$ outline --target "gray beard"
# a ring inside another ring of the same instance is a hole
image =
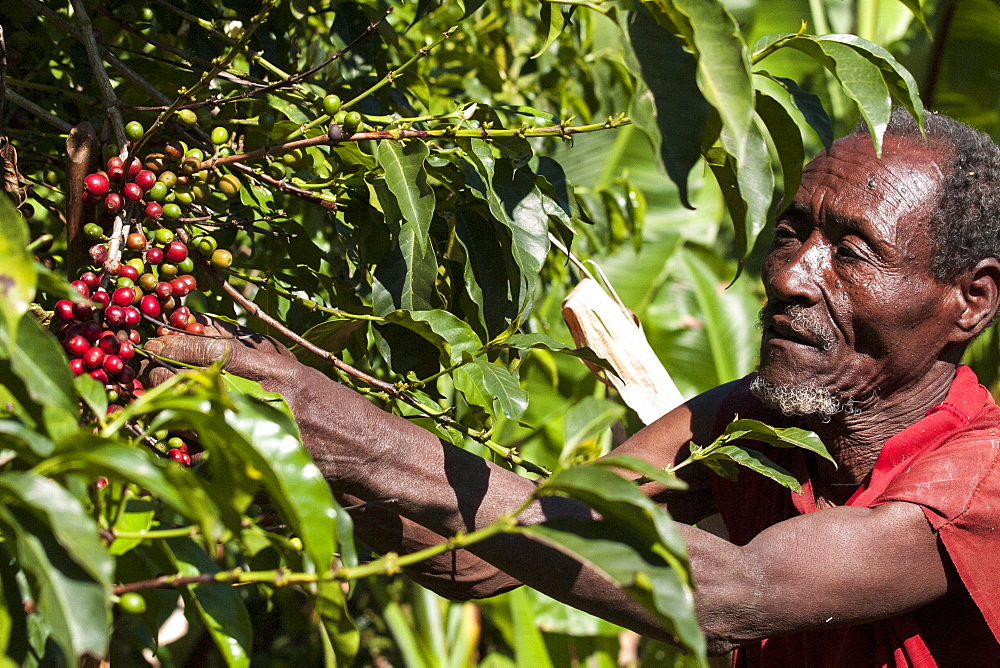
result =
[[[768,407],[778,410],[786,416],[812,416],[820,418],[824,422],[829,422],[834,415],[841,413],[849,415],[856,414],[861,411],[852,398],[842,398],[823,388],[813,388],[781,386],[766,380],[759,373],[751,383],[750,392]]]

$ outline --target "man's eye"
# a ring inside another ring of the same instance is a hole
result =
[[[842,258],[853,260],[859,260],[864,259],[854,249],[847,245],[843,244],[839,244],[837,247],[837,255]]]

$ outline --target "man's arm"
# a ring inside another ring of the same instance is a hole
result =
[[[826,509],[784,521],[765,530],[742,548],[690,527],[680,527],[687,545],[697,588],[696,601],[699,622],[708,639],[710,650],[722,653],[747,642],[801,630],[845,626],[893,616],[920,607],[944,595],[948,591],[947,556],[919,505],[896,501],[873,508],[841,507]]]
[[[931,601],[947,592],[947,579],[937,539],[918,507],[900,502],[877,508],[837,508],[817,512],[772,526],[743,548],[691,527],[682,527],[694,572],[699,620],[714,650],[721,651],[744,642],[800,629],[850,623],[894,615]],[[475,530],[518,508],[534,489],[533,482],[440,440],[414,424],[380,410],[358,394],[281,355],[249,349],[235,344],[226,361],[227,370],[261,381],[266,389],[282,393],[288,400],[309,450],[334,489],[371,502],[391,499],[402,516],[442,537]],[[652,637],[671,639],[655,618],[591,568],[523,535],[502,534],[469,547],[469,551],[518,580],[569,604]],[[708,443],[722,392],[716,391],[694,399],[640,432],[618,449],[662,467],[676,461],[688,441]],[[171,335],[150,344],[158,354],[203,366],[226,355],[226,341]],[[564,517],[590,518],[589,509],[567,498],[546,497],[530,506],[518,519],[526,525]]]

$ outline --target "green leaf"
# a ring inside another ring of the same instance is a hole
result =
[[[694,165],[698,162],[707,120],[708,104],[698,86],[696,78],[698,60],[691,52],[685,49],[682,40],[661,27],[644,9],[638,9],[629,15],[627,31],[631,47],[625,51],[631,70],[641,74],[645,87],[637,87],[631,104],[630,116],[651,142],[671,180],[676,184],[682,204],[691,208],[688,196],[688,177]]]
[[[682,490],[687,489],[688,485],[674,474],[654,466],[642,459],[627,455],[613,455],[593,461],[593,465],[611,468],[621,468],[640,473],[643,477],[661,484],[670,489]]]
[[[757,110],[778,153],[783,173],[783,199],[788,204],[798,191],[805,159],[805,153],[801,134],[796,123],[787,110],[778,100],[758,90],[757,95]]]
[[[514,645],[514,654],[518,666],[530,666],[540,668],[551,668],[552,664],[543,634],[535,624],[534,611],[523,587],[508,593],[507,598],[510,608]]]
[[[78,408],[72,374],[69,370],[61,347],[55,338],[32,317],[19,319],[16,342],[9,350],[12,371],[23,381],[28,394],[35,403],[41,406],[46,432],[55,439],[76,429]]]
[[[196,611],[220,653],[227,666],[241,668],[249,666],[253,635],[249,615],[237,589],[230,585],[218,583],[184,585],[181,589],[187,605]],[[177,538],[164,541],[177,570],[182,576],[192,576],[204,573],[217,573],[219,569],[209,556],[199,549],[191,539]]]
[[[14,420],[0,420],[0,446],[22,453],[25,447],[39,457],[46,457],[52,453],[54,446],[52,442],[43,435]]]
[[[462,392],[470,403],[485,407],[490,407],[494,413],[501,412],[509,419],[515,420],[519,419],[528,406],[528,393],[520,387],[518,379],[503,366],[475,358],[471,362],[456,369],[453,375],[456,388]]]
[[[831,148],[834,138],[832,124],[818,96],[803,89],[792,79],[781,77],[773,77],[773,79],[783,85],[788,91],[797,107],[805,119],[817,134],[827,151]]]
[[[418,334],[440,350],[442,364],[448,365],[460,363],[466,353],[474,353],[482,347],[482,343],[478,336],[467,323],[447,311],[434,309],[425,311],[395,311],[384,315],[385,322],[399,325]]]
[[[330,568],[335,550],[336,518],[335,503],[328,484],[301,444],[296,424],[288,415],[269,405],[235,393],[232,398],[236,410],[227,410],[224,415],[226,423],[242,436],[247,446],[239,448],[238,454],[260,477],[266,491],[292,529],[301,539],[317,570],[322,572]]]
[[[70,657],[78,657],[88,654],[98,657],[106,655],[110,626],[109,597],[113,564],[109,554],[98,538],[97,527],[76,498],[51,480],[26,472],[0,473],[0,524],[21,568],[28,574],[40,613],[51,630],[52,636]]]
[[[638,602],[648,608],[680,642],[699,656],[704,656],[705,648],[704,640],[695,618],[686,553],[679,533],[671,518],[633,483],[599,466],[586,465],[559,472],[544,482],[539,490],[540,494],[561,494],[585,503],[600,514],[602,521],[565,520],[524,527],[520,530],[596,567]]]
[[[133,483],[150,492],[160,501],[198,524],[207,540],[216,540],[221,536],[220,511],[197,477],[187,469],[175,466],[139,447],[123,445],[96,435],[80,431],[58,442],[58,453],[35,468],[46,474],[75,470],[83,471],[95,477],[103,475]]]
[[[551,45],[563,32],[565,21],[561,7],[551,2],[547,2],[543,0],[540,12],[540,32],[544,34],[543,40],[541,45],[531,58],[536,59],[548,50]]]
[[[156,509],[155,505],[150,499],[142,498],[128,498],[125,503],[112,528],[113,533],[124,532],[146,532],[152,527]],[[109,546],[109,553],[115,556],[120,556],[142,543],[142,538],[122,538],[117,536]]]
[[[846,34],[832,34],[820,36],[815,39],[819,42],[836,42],[849,45],[859,54],[874,64],[880,69],[885,84],[890,92],[904,107],[908,109],[922,127],[924,110],[920,95],[919,87],[911,73],[896,60],[889,51],[878,45],[854,35]]]
[[[428,235],[435,208],[435,197],[428,184],[424,161],[430,153],[425,141],[418,141],[403,142],[391,140],[383,140],[377,145],[376,156],[379,165],[384,170],[386,183],[396,200],[402,215],[406,221],[416,226],[414,237],[420,250],[425,251],[428,244]]]
[[[765,36],[755,46],[755,52],[759,53],[781,40],[781,48],[791,48],[801,51],[815,60],[836,76],[846,93],[857,105],[869,127],[877,155],[881,155],[882,138],[891,112],[891,99],[889,88],[883,78],[883,70],[849,45],[841,42],[788,33]]]
[[[9,330],[17,330],[20,318],[28,309],[35,293],[36,285],[36,273],[35,264],[31,254],[26,247],[30,238],[27,225],[8,197],[0,197],[0,312]]]
[[[538,333],[526,333],[524,334],[515,334],[490,347],[508,347],[520,350],[539,349],[571,356],[591,363],[598,367],[617,374],[611,365],[603,358],[599,356],[588,347],[574,348],[544,334]]]
[[[377,264],[374,274],[372,305],[375,315],[383,315],[397,309],[427,310],[435,307],[435,283],[438,271],[438,264],[433,250],[429,245],[423,249],[418,241],[418,231],[414,225],[402,225],[392,244]]]
[[[713,449],[701,462],[711,467],[719,460],[728,461],[750,469],[796,492],[801,492],[801,487],[797,480],[786,471],[757,450],[730,445],[725,445]]]
[[[360,646],[360,635],[347,608],[347,605],[340,582],[327,580],[319,582],[317,596],[315,602],[316,610],[334,649],[338,667],[345,668],[354,665],[354,660]]]
[[[733,436],[737,438],[747,438],[767,443],[776,447],[788,448],[795,447],[806,449],[836,464],[834,460],[821,440],[814,432],[793,427],[783,428],[776,428],[761,422],[750,419],[737,419],[729,424],[723,434]]]
[[[91,411],[96,415],[102,416],[106,415],[108,403],[107,394],[103,385],[88,374],[82,374],[73,379],[75,388],[77,393]]]

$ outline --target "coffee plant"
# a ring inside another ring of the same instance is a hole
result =
[[[675,312],[679,326],[649,333],[682,355],[711,357],[709,372],[677,369],[679,386],[689,393],[749,372],[757,294],[741,283],[725,297],[717,289],[755,266],[751,250],[786,193],[795,191],[807,152],[829,143],[857,109],[878,148],[893,100],[922,118],[917,82],[884,47],[850,33],[811,34],[796,23],[749,45],[749,35],[719,0],[606,0],[602,2],[497,0],[314,3],[307,0],[155,0],[147,5],[89,0],[25,0],[0,9],[0,121],[5,197],[0,199],[0,553],[0,654],[9,665],[63,665],[106,659],[140,665],[300,665],[402,662],[412,665],[468,664],[483,656],[547,663],[559,652],[529,620],[543,606],[568,637],[578,623],[600,640],[587,651],[609,652],[620,629],[521,590],[482,605],[448,603],[394,575],[428,558],[505,531],[525,532],[594,565],[656,615],[688,657],[650,643],[661,660],[704,661],[704,643],[695,621],[684,547],[669,517],[609,465],[678,486],[676,476],[628,458],[592,461],[607,450],[612,422],[638,423],[590,377],[580,359],[614,373],[593,351],[575,347],[558,319],[558,302],[595,255],[639,314],[666,284],[698,307],[698,317]],[[349,510],[338,504],[299,440],[298,429],[281,398],[219,368],[191,369],[145,350],[153,336],[245,334],[240,326],[277,338],[299,358],[443,438],[539,481],[536,493],[575,497],[600,512],[600,544],[548,527],[518,527],[512,518],[417,553],[375,555],[353,541]],[[823,451],[814,437],[743,421],[693,458],[729,475],[737,462],[794,486],[786,476],[726,442],[740,436]],[[691,205],[689,243],[663,222]],[[915,25],[925,18],[916,3],[904,2],[893,15]],[[667,278],[663,253],[668,248],[688,279]],[[176,372],[156,387],[145,380],[151,367]],[[791,57],[810,75],[797,82],[783,67]]]

